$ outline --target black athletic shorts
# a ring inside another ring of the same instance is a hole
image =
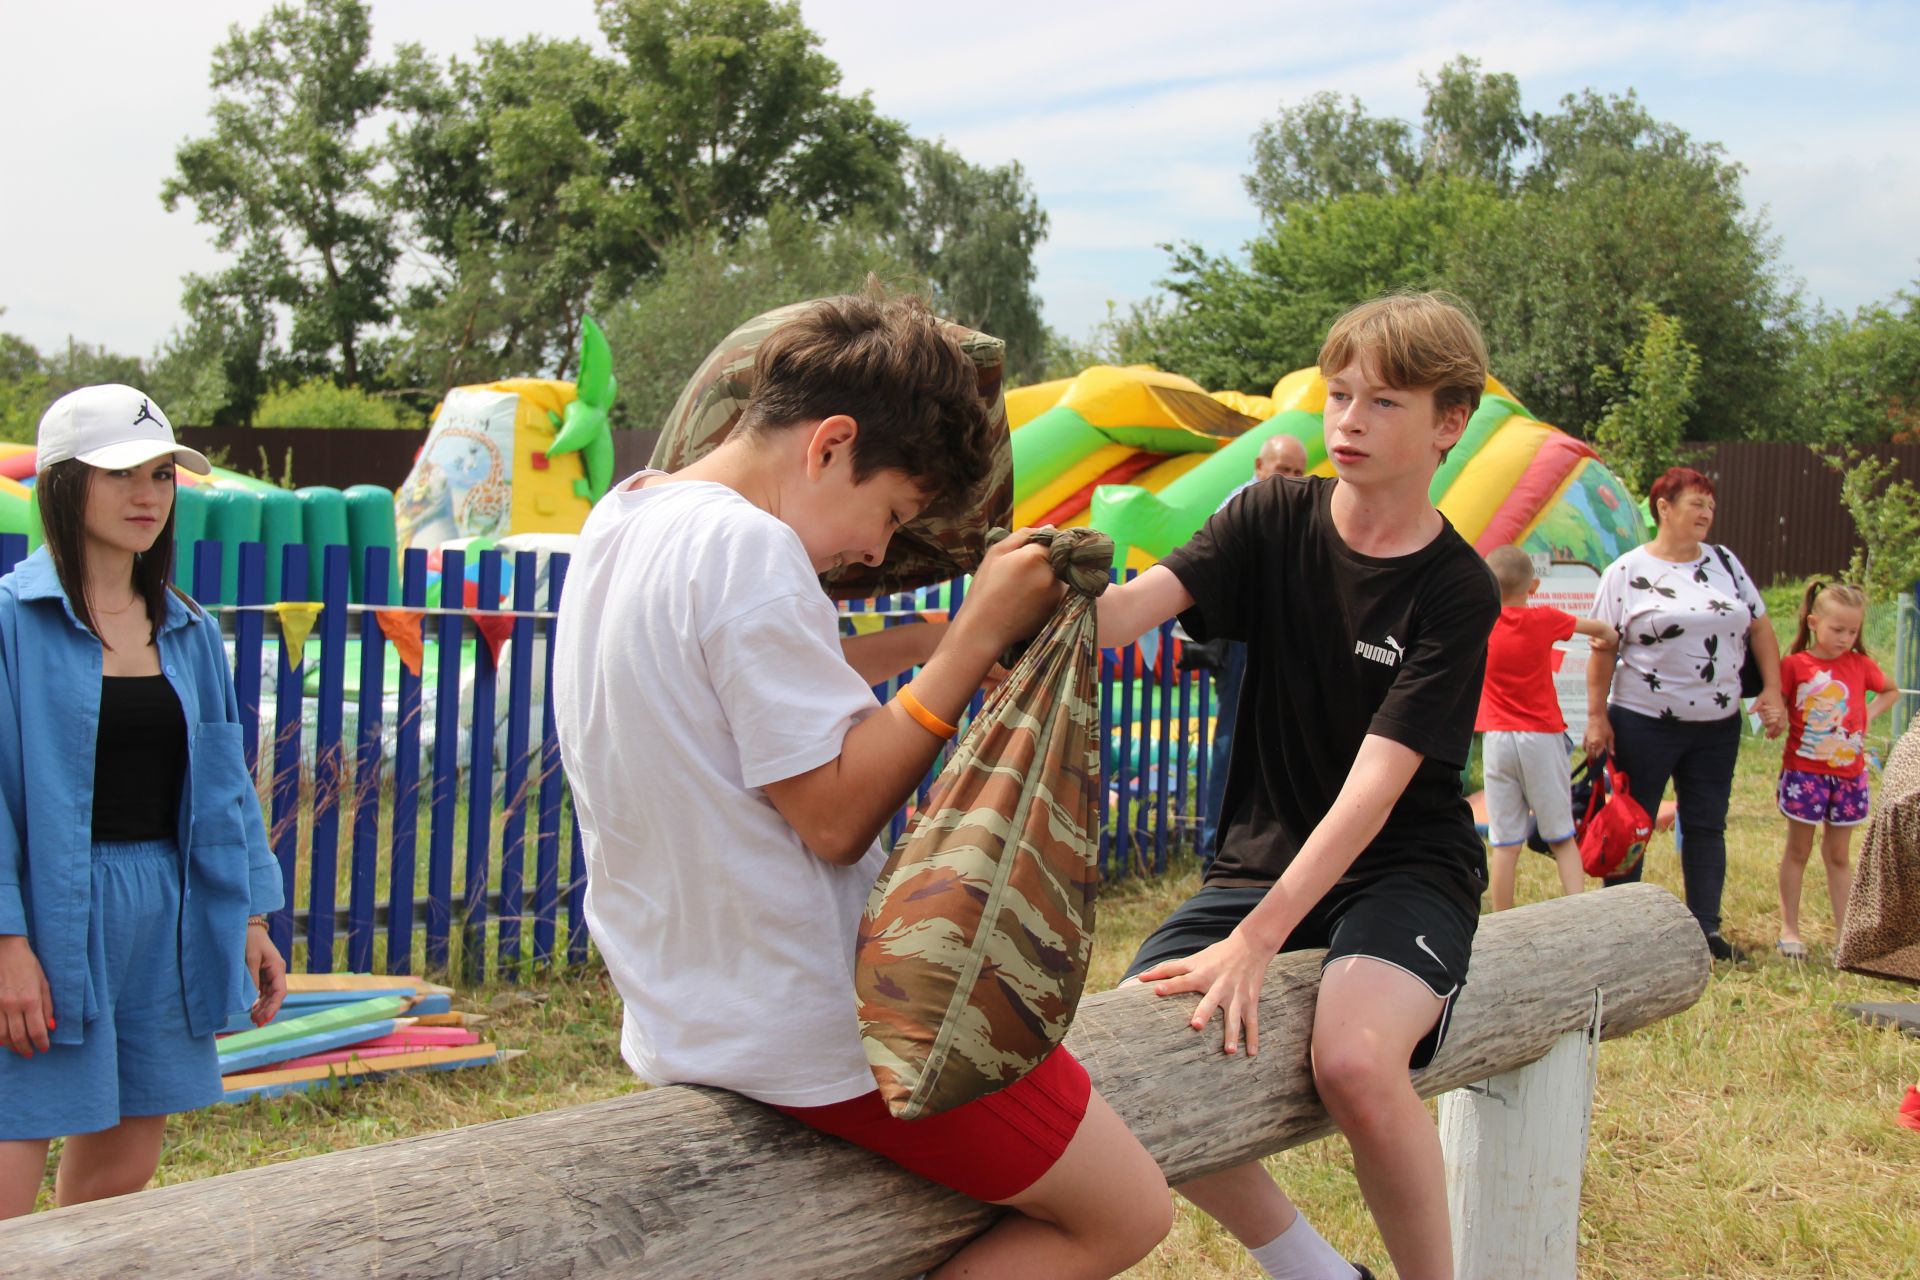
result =
[[[1354,885],[1336,885],[1304,918],[1281,947],[1281,952],[1327,948],[1322,966],[1344,957],[1358,955],[1388,963],[1415,976],[1444,1003],[1435,1027],[1416,1045],[1409,1064],[1415,1071],[1428,1065],[1446,1037],[1456,998],[1464,984],[1478,918],[1477,904],[1469,910],[1456,894],[1421,878],[1402,875]],[[1206,887],[1175,910],[1144,942],[1125,975],[1131,978],[1164,961],[1189,956],[1225,938],[1269,892],[1264,887]]]

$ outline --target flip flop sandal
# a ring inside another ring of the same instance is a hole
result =
[[[1776,942],[1776,950],[1783,959],[1796,962],[1805,961],[1808,957],[1808,952],[1804,942],[1781,940]]]

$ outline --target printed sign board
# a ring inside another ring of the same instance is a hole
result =
[[[1558,562],[1535,568],[1541,585],[1529,599],[1530,605],[1554,607],[1578,618],[1589,616],[1600,575],[1597,569],[1583,562]],[[1558,645],[1559,659],[1555,674],[1555,686],[1569,735],[1576,747],[1585,733],[1587,700],[1585,678],[1589,647],[1587,638],[1578,634]]]

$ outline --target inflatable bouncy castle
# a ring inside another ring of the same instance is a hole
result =
[[[1332,475],[1321,430],[1327,388],[1317,369],[1297,370],[1281,379],[1268,397],[1205,390],[1186,378],[1145,367],[1094,366],[1074,378],[1011,391],[1006,397],[1013,438],[1015,524],[1093,525],[1115,539],[1117,564],[1145,568],[1192,536],[1225,498],[1250,477],[1262,442],[1281,432],[1301,440],[1312,474]],[[1461,534],[1483,552],[1508,542],[1555,558],[1603,566],[1646,537],[1634,500],[1587,444],[1533,418],[1506,387],[1491,377],[1479,408],[1432,482],[1431,498]]]

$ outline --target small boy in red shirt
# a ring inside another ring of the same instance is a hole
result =
[[[1518,855],[1528,833],[1529,813],[1555,858],[1564,894],[1578,893],[1585,884],[1571,810],[1569,758],[1565,722],[1553,687],[1552,646],[1577,634],[1586,635],[1597,649],[1617,645],[1617,632],[1600,621],[1526,603],[1539,584],[1530,557],[1515,545],[1497,547],[1485,557],[1501,591],[1501,612],[1489,639],[1487,667],[1475,729],[1483,735],[1483,766],[1490,847],[1490,887],[1494,911],[1512,907]]]

